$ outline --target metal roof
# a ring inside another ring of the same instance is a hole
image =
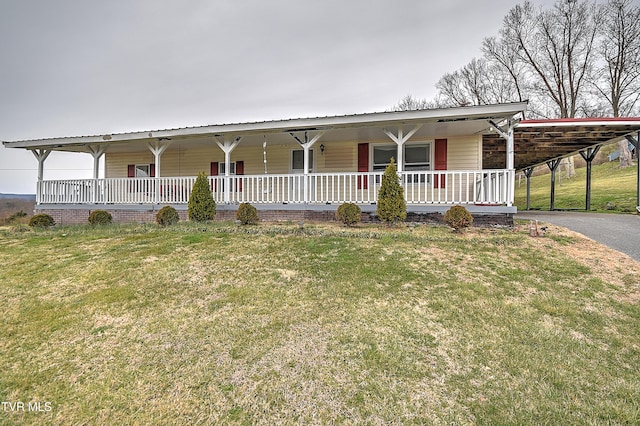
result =
[[[489,127],[487,119],[500,120],[512,117],[526,109],[527,102],[502,104],[390,112],[384,112],[309,118],[299,118],[270,121],[224,124],[182,128],[87,136],[65,137],[3,142],[6,147],[31,149],[42,148],[64,150],[65,146],[121,142],[146,141],[170,138],[186,139],[219,136],[239,136],[321,130],[350,129],[373,127],[379,128],[430,123],[441,123],[454,126],[458,123],[473,121],[479,123],[475,127],[477,132]]]

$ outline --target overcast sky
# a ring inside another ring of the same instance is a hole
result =
[[[444,73],[454,71],[479,55],[482,38],[497,34],[507,10],[522,2],[503,0],[270,0],[74,0],[0,0],[0,141],[152,130],[201,125],[387,111],[408,93],[421,99],[435,96],[435,84]],[[0,147],[0,193],[35,193],[37,161],[29,151]],[[92,160],[89,155],[53,153],[45,163],[44,179],[92,177]],[[534,4],[550,7],[554,0],[533,0]]]

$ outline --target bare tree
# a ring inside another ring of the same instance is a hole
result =
[[[601,9],[601,15],[604,20],[601,31],[601,38],[598,48],[601,55],[601,64],[592,83],[598,96],[605,99],[614,117],[629,115],[637,104],[640,97],[640,6],[634,6],[630,0],[609,0]],[[618,143],[620,155],[619,160],[619,168],[633,166],[631,153],[626,140],[622,140]]]
[[[594,63],[594,47],[600,23],[595,3],[575,0],[558,0],[551,10],[535,9],[529,1],[510,10],[505,18],[501,35],[510,43],[514,43],[517,50],[517,56],[529,69],[532,75],[536,77],[530,89],[539,96],[548,99],[555,107],[555,116],[562,118],[572,118],[576,116],[581,99],[586,95],[586,85]],[[571,157],[568,172],[568,176],[575,176],[575,171]]]
[[[510,102],[517,99],[516,89],[510,77],[505,73],[501,67],[483,58],[474,58],[461,69],[444,75],[436,84],[440,98],[447,104],[452,106],[481,105]]]
[[[429,107],[429,103],[426,99],[422,99],[414,98],[411,94],[407,94],[400,100],[398,104],[393,107],[393,111],[405,111],[422,109],[426,109]]]
[[[392,111],[405,111],[423,109],[434,109],[446,107],[451,106],[446,104],[437,96],[432,100],[422,99],[418,98],[414,98],[411,94],[406,94],[392,109]]]
[[[594,44],[598,28],[598,21],[595,4],[584,1],[570,0],[559,0],[550,11],[535,9],[529,1],[510,10],[504,21],[502,36],[517,46],[517,57],[530,68],[531,73],[537,77],[532,89],[545,96],[555,105],[557,116],[564,118],[576,117],[580,97],[584,95],[587,76],[593,67]]]
[[[601,11],[604,20],[601,32],[602,36],[598,47],[602,57],[602,63],[597,74],[600,78],[594,80],[594,84],[599,94],[606,99],[610,106],[614,117],[626,116],[630,114],[640,97],[640,6],[634,6],[630,0],[610,0],[607,4],[603,5]]]
[[[482,50],[486,58],[499,70],[503,70],[501,75],[509,78],[512,91],[515,96],[514,100],[523,101],[528,98],[526,86],[526,73],[525,64],[518,58],[518,45],[504,36],[504,29],[502,29],[500,39],[493,37],[484,38],[482,46]]]

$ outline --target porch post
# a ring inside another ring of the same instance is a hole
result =
[[[107,147],[106,145],[88,145],[87,148],[89,152],[92,156],[94,160],[93,186],[92,197],[92,201],[94,204],[97,203],[98,198],[98,192],[99,187],[98,183],[99,173],[99,161],[106,151]]]
[[[156,141],[153,144],[149,142],[147,146],[154,156],[155,166],[155,177],[156,181],[155,190],[155,203],[159,205],[160,199],[160,186],[157,182],[157,180],[161,175],[161,157],[163,153],[168,147],[172,142],[166,138],[161,138]],[[164,141],[164,143],[161,142]]]
[[[305,132],[304,141],[302,141],[296,136],[292,133],[289,134],[300,144],[303,149],[303,184],[304,188],[303,189],[304,203],[307,204],[310,202],[310,196],[309,191],[310,187],[309,180],[310,157],[309,152],[311,147],[324,135],[325,131],[320,131],[310,140],[309,140],[307,132]]]
[[[507,202],[507,206],[512,206],[514,201],[515,183],[515,169],[514,171],[515,164],[514,131],[514,120],[511,118],[507,120],[507,128],[504,130],[500,127],[492,120],[487,120],[495,130],[506,142],[506,167],[509,178],[508,179],[508,184],[510,188]]]
[[[222,139],[216,135],[216,143],[225,154],[225,173],[224,196],[224,200],[226,204],[230,203],[231,184],[230,175],[230,155],[232,151],[236,148],[241,141],[242,137],[238,137],[234,139],[230,139],[228,136]]]
[[[420,129],[422,125],[417,125],[405,135],[402,127],[398,128],[398,132],[399,133],[395,134],[388,130],[383,128],[384,133],[397,144],[397,154],[396,159],[397,167],[397,171],[400,175],[404,170],[403,163],[403,147],[406,142]]]
[[[637,162],[637,172],[636,193],[636,197],[637,203],[636,209],[640,214],[640,153],[639,148],[640,150],[640,132],[639,130],[635,138],[631,135],[626,135],[626,139],[634,145],[636,154]]]
[[[36,203],[41,205],[42,197],[42,192],[43,172],[44,162],[53,150],[48,150],[43,148],[41,149],[35,149],[31,150],[32,154],[35,156],[38,161],[38,176],[36,196]]]

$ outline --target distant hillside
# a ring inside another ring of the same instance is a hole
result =
[[[16,199],[27,200],[31,200],[35,202],[36,196],[35,194],[6,194],[0,193],[0,199]]]
[[[0,194],[0,225],[21,222],[26,222],[28,216],[33,215],[36,199],[34,194]]]

